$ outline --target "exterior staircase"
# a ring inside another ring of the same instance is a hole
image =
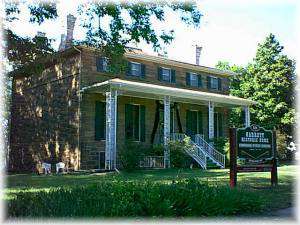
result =
[[[187,154],[193,158],[203,169],[224,168],[225,168],[225,155],[219,152],[211,145],[204,140],[203,135],[197,134],[196,134],[193,142],[192,138],[184,134],[178,133],[174,133],[172,134],[171,135],[171,140],[179,141],[181,142],[185,142],[186,146],[185,150]]]

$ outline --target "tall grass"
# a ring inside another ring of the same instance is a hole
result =
[[[212,186],[194,179],[187,179],[185,180],[175,181],[169,184],[146,182],[107,181],[94,185],[81,187],[52,189],[49,191],[33,192],[20,192],[14,199],[9,201],[7,211],[9,217],[188,217],[211,216],[224,216],[257,212],[261,211],[264,207],[262,199],[256,193],[237,189],[233,190],[228,187],[222,186]]]

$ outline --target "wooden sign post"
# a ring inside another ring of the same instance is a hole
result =
[[[277,185],[278,183],[277,167],[276,150],[276,131],[270,131],[255,125],[249,127],[236,129],[237,128],[230,128],[229,132],[230,136],[230,187],[236,187],[237,183],[237,173],[242,172],[271,172],[271,185]],[[237,158],[241,159],[245,161],[245,165],[237,165]]]

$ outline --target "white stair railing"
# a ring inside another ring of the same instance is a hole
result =
[[[196,145],[197,145],[205,151],[205,152],[212,161],[217,164],[222,168],[225,168],[225,155],[216,150],[216,149],[204,140],[203,135],[197,134],[195,136],[195,141]]]
[[[178,133],[175,133],[171,134],[171,140],[182,142],[186,141],[186,140],[190,141],[186,144],[188,144],[188,147],[185,148],[186,153],[192,157],[203,169],[206,169],[207,160],[206,159],[206,155],[204,151],[189,138],[190,139],[184,139],[189,136],[184,135],[186,134]]]

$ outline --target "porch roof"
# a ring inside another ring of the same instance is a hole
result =
[[[208,92],[198,91],[180,88],[174,87],[164,86],[155,84],[124,80],[118,78],[114,78],[103,82],[98,83],[82,88],[81,91],[82,92],[103,93],[112,89],[119,90],[121,95],[125,95],[148,98],[161,99],[165,96],[169,96],[173,99],[180,102],[187,102],[195,104],[199,104],[208,103],[210,101],[219,104],[217,105],[240,106],[247,106],[252,105],[257,103],[253,100],[245,99],[233,96],[214,93]]]

